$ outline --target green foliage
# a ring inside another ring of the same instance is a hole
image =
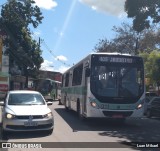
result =
[[[133,28],[138,32],[140,32],[146,28],[148,29],[151,25],[152,24],[159,23],[160,21],[159,10],[160,12],[160,0],[126,0],[125,5],[125,10],[127,13],[129,18],[133,18]]]
[[[146,78],[149,78],[151,82],[151,83],[155,83],[156,84],[160,82],[160,52],[155,50],[150,53],[151,54],[145,53],[141,53],[140,56],[142,56],[144,60],[145,68],[145,72]]]
[[[107,38],[101,39],[100,39],[98,44],[95,46],[94,50],[100,52],[113,52],[128,53],[133,55],[137,55],[142,52],[146,52],[149,53],[153,51],[151,50],[158,50],[160,45],[160,31],[156,26],[152,26],[150,29],[142,31],[141,33],[136,32],[131,25],[126,23],[122,23],[121,26],[118,27],[114,26],[112,30],[115,32],[115,38],[108,40]]]
[[[6,32],[9,37],[9,38],[4,41],[5,46],[7,46],[8,50],[7,48],[6,54],[8,54],[10,59],[10,69],[15,67],[14,66],[12,66],[16,64],[21,71],[24,76],[30,76],[35,77],[40,67],[40,65],[43,61],[43,59],[41,56],[42,51],[41,51],[38,43],[34,40],[32,38],[31,32],[29,27],[33,26],[35,29],[42,21],[43,17],[41,12],[38,6],[33,5],[35,2],[32,0],[27,0],[23,1],[17,0],[8,0],[8,3],[2,7],[0,21],[0,28]]]
[[[114,31],[116,36],[111,40],[110,41],[106,38],[104,39],[100,39],[98,44],[95,46],[95,50],[99,52],[115,52],[126,53],[130,53],[134,54],[137,53],[135,49],[136,49],[136,40],[138,35],[137,34],[130,25],[126,23],[121,23],[123,24],[119,27],[114,26],[112,30]]]

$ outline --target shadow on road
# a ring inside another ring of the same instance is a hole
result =
[[[34,138],[45,137],[49,135],[47,132],[43,131],[39,131],[35,132],[9,132],[5,135],[2,136],[2,141],[5,142],[6,142],[10,139],[23,139]]]
[[[105,136],[112,137],[123,138],[128,140],[131,142],[159,142],[160,138],[159,125],[160,127],[160,120],[158,119],[149,119],[145,118],[145,117],[140,119],[136,118],[128,119],[123,123],[115,120],[116,121],[104,119],[91,119],[84,121],[79,120],[77,115],[74,111],[70,111],[68,112],[63,108],[56,108],[55,110],[68,124],[73,130],[74,132],[79,131],[97,131],[100,136],[105,137]],[[131,148],[135,148],[135,144],[131,143],[126,143],[125,141],[119,143],[127,145]],[[139,149],[139,148],[137,149],[142,150],[144,149]],[[154,149],[149,149],[152,150]]]

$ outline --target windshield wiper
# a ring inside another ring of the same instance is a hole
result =
[[[28,104],[23,104],[26,105],[42,105],[44,104],[39,104],[32,103]]]
[[[14,103],[16,104],[7,104],[10,105],[24,105],[22,104],[18,104]]]

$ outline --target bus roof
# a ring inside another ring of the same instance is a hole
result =
[[[112,52],[96,52],[98,53],[93,52],[93,53],[88,54],[90,55],[95,54],[95,55],[97,54],[102,55],[100,54],[109,55],[122,55],[131,56],[131,54],[124,53]]]
[[[88,58],[92,55],[120,55],[129,56],[133,56],[133,55],[125,53],[120,53],[116,52],[110,53],[112,52],[108,53],[110,52],[99,52],[95,53],[97,52],[93,52],[89,54],[85,57],[79,61],[67,70],[62,74],[65,74],[66,73],[79,64],[84,60],[87,58]],[[133,57],[137,57],[139,56],[135,56]]]
[[[49,78],[39,78],[34,80],[49,80],[56,83],[62,83],[59,81],[53,80]]]

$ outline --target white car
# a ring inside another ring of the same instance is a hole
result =
[[[4,101],[0,103],[1,107],[2,105],[2,127],[3,133],[9,131],[36,131],[45,130],[49,132],[51,134],[53,130],[54,126],[54,120],[53,115],[51,111],[48,107],[47,105],[51,105],[53,103],[51,102],[46,102],[44,98],[40,93],[36,91],[22,90],[18,90],[14,91],[9,91]]]

